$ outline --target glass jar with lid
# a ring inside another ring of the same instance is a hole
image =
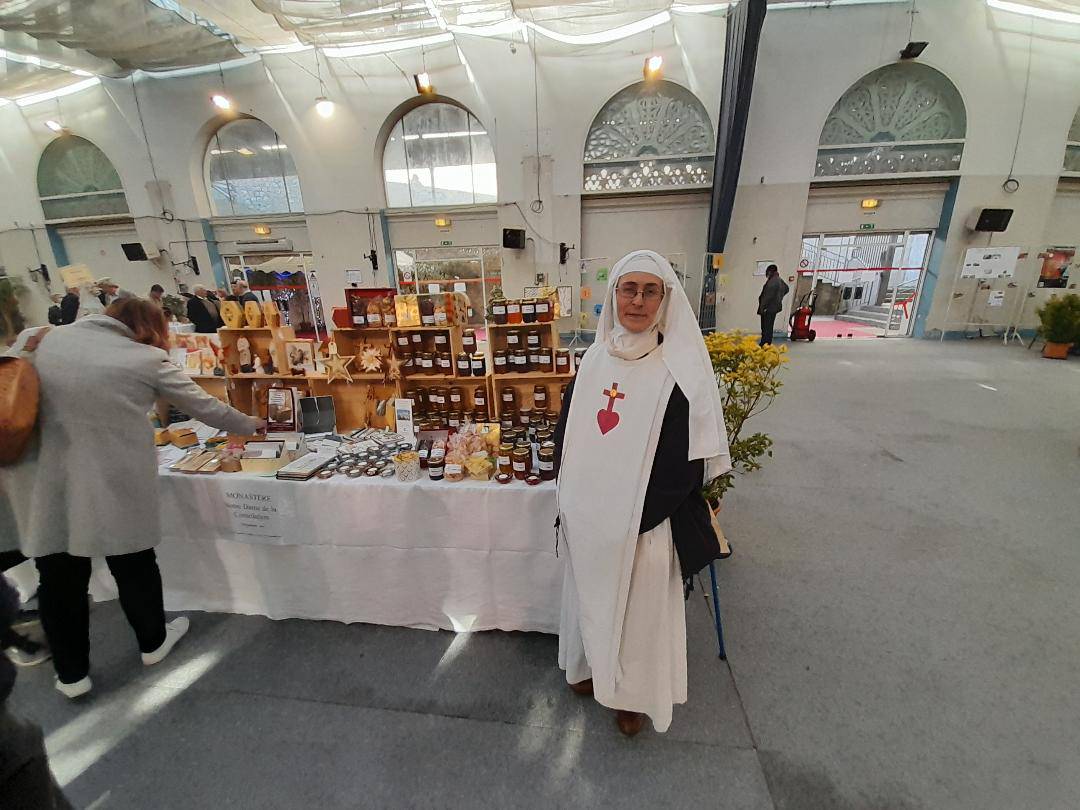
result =
[[[463,389],[457,386],[449,388],[449,405],[453,408],[459,409],[462,407]]]
[[[536,299],[536,309],[537,321],[541,323],[547,323],[552,322],[554,318],[554,314],[550,299],[545,297]]]
[[[521,302],[521,309],[522,321],[525,323],[536,323],[536,299],[529,299],[523,299]]]
[[[520,373],[527,373],[530,369],[528,353],[525,349],[518,349],[514,351],[514,366],[513,371]]]
[[[521,342],[522,341],[521,330],[517,329],[507,329],[505,332],[505,337],[508,351],[512,351],[522,347]]]
[[[541,333],[539,329],[531,329],[526,331],[526,346],[530,351],[537,348],[541,347],[542,343]]]
[[[555,350],[555,357],[554,370],[556,374],[570,374],[570,349],[560,348]]]
[[[449,341],[448,333],[439,331],[434,333],[434,343],[436,351],[448,351]]]
[[[507,322],[507,303],[505,299],[492,299],[490,307],[490,318],[493,323],[504,326]]]
[[[471,362],[472,376],[477,377],[482,377],[486,376],[486,358],[483,353],[477,352],[472,355]]]
[[[395,339],[396,344],[399,350],[409,349],[410,345],[410,334],[402,332],[396,334]]]
[[[531,449],[527,448],[515,447],[512,453],[512,471],[515,478],[519,480],[524,480],[530,472],[531,453]]]
[[[579,368],[584,358],[587,349],[583,348],[576,348],[574,356],[574,367],[575,371]]]
[[[507,323],[512,324],[518,324],[522,323],[521,301],[514,299],[507,299]]]
[[[453,375],[453,362],[451,354],[448,352],[443,352],[439,354],[439,373],[447,375]]]
[[[533,392],[533,406],[537,411],[546,412],[547,398],[547,389],[545,385],[535,385]]]
[[[516,389],[509,385],[502,388],[500,394],[503,411],[510,410],[516,410],[517,406],[517,393]]]
[[[458,377],[470,376],[471,368],[470,356],[463,351],[457,355],[456,361],[457,373]]]
[[[494,374],[501,374],[505,373],[509,370],[508,367],[507,352],[504,350],[500,350],[493,353]]]
[[[473,329],[463,329],[461,340],[463,351],[471,355],[477,351],[477,342],[475,332]]]
[[[473,397],[473,407],[478,409],[487,407],[486,390],[485,386],[478,386],[474,388]]]
[[[420,353],[419,357],[420,361],[420,373],[425,374],[431,374],[435,372],[434,361],[431,353],[426,351]]]
[[[553,371],[553,361],[552,348],[541,347],[538,351],[538,362],[537,371],[550,375]]]
[[[399,358],[401,362],[401,368],[403,375],[408,375],[414,371],[414,356],[412,352],[407,350],[399,351]]]
[[[532,419],[532,409],[528,408],[522,408],[518,413],[518,418],[517,422],[519,426],[527,428],[531,423]]]
[[[421,317],[421,322],[423,326],[435,326],[435,303],[433,299],[427,296],[421,296],[419,303],[419,309]]]
[[[498,472],[511,474],[513,473],[512,462],[512,454],[514,450],[513,443],[500,443],[497,457],[498,465]]]
[[[556,477],[554,448],[541,448],[538,453],[538,461],[539,473],[542,480],[547,481],[555,480]]]
[[[423,333],[416,331],[407,334],[410,340],[414,350],[422,350],[424,347]]]
[[[513,429],[516,422],[516,412],[513,410],[504,410],[500,419],[500,426],[502,433]]]

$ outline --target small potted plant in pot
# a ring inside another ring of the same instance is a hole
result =
[[[1046,342],[1042,352],[1043,357],[1054,359],[1066,359],[1071,346],[1080,341],[1080,296],[1072,294],[1061,297],[1053,297],[1036,311],[1041,323],[1039,332]]]

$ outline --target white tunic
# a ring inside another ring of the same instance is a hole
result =
[[[611,355],[598,343],[585,356],[568,413],[559,490],[562,535],[568,552],[560,626],[559,663],[573,684],[592,677],[596,700],[609,708],[648,713],[657,731],[666,731],[670,724],[673,704],[686,702],[686,639],[681,577],[668,520],[641,536],[637,535],[661,425],[674,382],[657,350],[641,360],[627,361]],[[586,383],[600,379],[608,382],[601,385]]]

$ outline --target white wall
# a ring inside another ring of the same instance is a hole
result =
[[[427,49],[425,59],[438,91],[469,107],[493,136],[499,177],[499,203],[476,239],[499,245],[502,227],[526,227],[533,240],[526,251],[505,256],[506,289],[512,294],[540,271],[577,283],[577,274],[557,265],[557,242],[578,245],[572,264],[583,256],[582,151],[590,121],[610,95],[639,78],[643,57],[654,50],[665,56],[665,76],[695,91],[716,123],[722,74],[725,22],[720,15],[676,15],[673,24],[603,46],[566,46],[533,36],[528,44],[465,35],[448,45]],[[960,221],[977,205],[1016,206],[1015,222],[996,244],[1016,243],[1036,250],[1044,242],[1078,241],[1075,208],[1054,203],[1066,132],[1080,100],[1080,27],[1030,20],[986,9],[983,0],[925,0],[919,3],[913,37],[931,42],[921,59],[953,79],[967,105],[968,133],[953,223],[941,257],[941,276],[928,326],[942,321],[944,297],[970,239]],[[720,326],[754,328],[758,279],[752,276],[755,260],[776,259],[787,275],[794,272],[802,233],[808,224],[807,202],[819,131],[834,101],[861,75],[893,60],[908,38],[909,3],[792,10],[771,9],[764,28],[740,186],[725,261],[726,282],[718,312]],[[216,70],[199,76],[137,79],[143,123],[139,124],[131,80],[117,81],[48,103],[0,106],[0,263],[19,276],[40,261],[56,267],[43,232],[35,249],[27,231],[10,229],[43,223],[34,183],[38,156],[51,137],[42,122],[59,116],[70,129],[94,142],[112,159],[122,179],[133,215],[149,218],[161,214],[141,126],[146,125],[157,178],[167,185],[166,204],[178,222],[147,219],[176,261],[185,258],[179,219],[187,221],[190,247],[208,277],[211,264],[198,220],[209,216],[201,164],[210,133],[225,119],[208,102],[221,83]],[[391,113],[415,94],[410,75],[422,68],[419,50],[392,55],[328,60],[327,91],[339,105],[333,119],[320,119],[312,107],[318,92],[312,52],[273,56],[224,71],[225,88],[241,112],[259,117],[276,129],[296,161],[307,212],[303,222],[279,227],[306,232],[328,308],[341,303],[345,269],[370,267],[363,255],[372,249],[366,214],[383,209],[379,135]],[[634,244],[661,245],[671,224],[660,215],[634,228]],[[1016,143],[1029,51],[1028,30],[1035,30],[1025,124]],[[33,285],[26,309],[35,321],[45,318],[45,290]],[[1008,196],[1000,188],[1014,158],[1021,191]],[[217,239],[235,238],[248,224],[217,225]],[[830,222],[861,221],[861,211],[836,209]],[[540,113],[538,133],[533,108],[534,49]],[[381,278],[387,265],[381,232],[376,231]],[[1023,266],[1021,284],[1038,270],[1033,259]],[[171,267],[159,262],[152,271],[171,279]],[[543,211],[534,213],[538,175]],[[614,238],[603,252],[630,248]],[[120,265],[107,274],[122,277],[130,268]],[[686,219],[688,240],[696,219]]]

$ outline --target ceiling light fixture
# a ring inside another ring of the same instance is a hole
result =
[[[256,155],[254,151],[247,147],[242,147],[237,150],[237,153],[243,156],[248,157]]]
[[[60,133],[63,132],[64,128],[62,124],[55,120],[50,119],[46,121],[44,125],[50,130],[56,133]]]
[[[643,76],[646,81],[653,81],[662,78],[663,57],[660,55],[651,55],[644,60]]]
[[[434,94],[435,90],[428,73],[425,71],[414,75],[414,80],[417,91],[420,95],[430,95]]]
[[[316,112],[323,118],[329,118],[333,116],[335,109],[335,103],[325,97],[322,96],[316,99],[315,106]]]
[[[214,105],[224,111],[232,110],[232,101],[227,96],[217,93],[212,96],[211,100]]]

